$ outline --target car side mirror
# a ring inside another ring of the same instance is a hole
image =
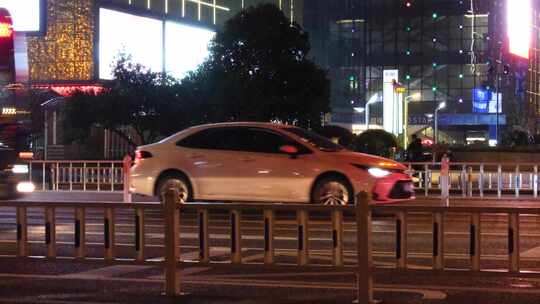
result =
[[[280,151],[284,153],[289,155],[292,158],[296,158],[296,157],[298,153],[298,148],[294,146],[290,145],[284,145],[280,147],[279,150]]]

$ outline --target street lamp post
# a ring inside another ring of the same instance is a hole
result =
[[[437,144],[438,142],[438,112],[446,107],[446,103],[445,102],[441,102],[435,110],[434,119],[434,143]]]
[[[404,109],[403,129],[403,148],[407,150],[408,140],[408,131],[407,133],[408,125],[408,104],[409,102],[414,100],[418,100],[422,97],[420,93],[416,93],[411,95],[404,98],[404,104],[403,111]]]
[[[364,109],[365,115],[365,126],[366,130],[369,130],[370,109],[370,105],[377,102],[380,102],[379,98],[377,93],[373,95],[372,96],[369,100],[365,105],[365,111]]]

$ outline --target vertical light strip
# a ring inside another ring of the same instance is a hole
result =
[[[241,4],[242,10],[244,7],[244,0],[242,0]]]
[[[198,21],[201,21],[201,2],[199,1],[197,2],[198,8]]]
[[[216,4],[216,0],[213,0],[213,23],[215,26],[216,22],[216,9],[217,11]]]
[[[128,0],[128,4],[131,5],[132,4],[132,0]]]
[[[182,0],[182,17],[185,17],[185,0]]]
[[[282,7],[282,0],[279,0],[279,8],[281,11]]]
[[[147,9],[150,10],[151,8],[151,0],[147,0]]]
[[[168,13],[168,0],[164,0],[165,12],[167,15]]]
[[[294,0],[290,0],[290,15],[291,25],[294,21]]]

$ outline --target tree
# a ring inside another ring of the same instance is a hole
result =
[[[354,151],[386,157],[393,157],[393,149],[396,149],[398,145],[396,139],[394,135],[383,130],[372,129],[364,132],[357,136],[354,141]]]
[[[63,114],[67,140],[78,140],[87,138],[91,127],[102,127],[108,129],[117,134],[133,146],[138,144],[132,136],[131,130],[135,132],[141,144],[147,144],[155,141],[162,136],[167,135],[193,124],[192,113],[189,108],[189,102],[185,101],[186,92],[176,80],[163,73],[152,72],[141,65],[132,63],[128,57],[120,56],[114,68],[112,81],[105,83],[103,91],[97,94],[78,92],[73,95],[64,106]]]
[[[310,48],[308,35],[298,24],[290,22],[276,6],[269,4],[263,4],[242,11],[225,23],[224,30],[218,32],[210,46],[210,55],[206,62],[196,71],[188,76],[183,82],[189,84],[198,100],[204,101],[212,111],[206,117],[212,121],[229,121],[242,120],[265,121],[278,121],[311,127],[320,125],[321,114],[329,110],[330,83],[326,72],[308,59]]]
[[[332,140],[337,139],[337,143],[345,147],[350,147],[354,139],[354,134],[347,129],[339,126],[331,125],[327,125],[316,130],[317,133],[328,138]]]

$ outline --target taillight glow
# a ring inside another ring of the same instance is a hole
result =
[[[11,24],[3,22],[0,22],[0,38],[9,38],[11,37],[13,33],[13,29]]]
[[[135,161],[134,159],[135,164],[138,164],[141,160],[145,159],[150,158],[153,156],[150,152],[146,151],[136,150],[135,153]]]

